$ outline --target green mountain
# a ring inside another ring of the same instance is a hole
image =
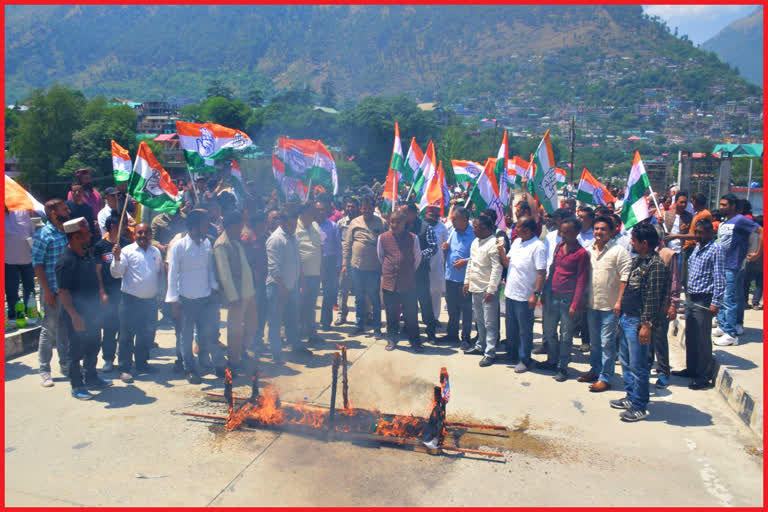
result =
[[[6,104],[23,100],[32,89],[58,82],[78,88],[88,95],[113,96],[141,101],[160,100],[182,103],[200,100],[211,80],[221,80],[243,99],[256,87],[269,98],[280,91],[308,86],[317,93],[328,83],[346,105],[368,95],[406,93],[422,101],[476,105],[478,109],[490,114],[503,103],[551,109],[571,104],[629,106],[638,102],[642,89],[661,88],[673,101],[691,101],[702,107],[761,93],[758,88],[746,83],[716,58],[671,35],[665,23],[643,14],[640,6],[525,6],[400,5],[396,6],[203,6],[89,5],[33,6],[7,5],[5,23],[5,66]]]
[[[725,62],[739,70],[739,74],[752,83],[762,86],[763,82],[763,10],[762,5],[750,15],[734,22],[723,29],[716,35],[702,44],[702,48],[714,52]]]

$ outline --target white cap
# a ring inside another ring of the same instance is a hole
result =
[[[84,217],[79,217],[65,222],[63,225],[65,233],[73,233],[78,231],[82,228],[87,229],[88,227],[87,222]]]

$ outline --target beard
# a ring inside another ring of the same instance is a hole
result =
[[[67,221],[70,220],[70,216],[66,214],[62,215],[61,215],[54,213],[52,215],[56,222],[62,224]]]

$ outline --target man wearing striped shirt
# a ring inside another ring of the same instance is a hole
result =
[[[688,279],[686,293],[687,306],[685,331],[686,353],[686,370],[672,372],[673,375],[692,378],[689,388],[696,390],[708,388],[713,384],[715,366],[712,354],[712,343],[711,326],[713,316],[717,314],[722,303],[725,291],[724,257],[722,248],[718,242],[714,240],[714,231],[712,223],[709,219],[702,219],[696,222],[694,233],[698,242],[688,261]]]

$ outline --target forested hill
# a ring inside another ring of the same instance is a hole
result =
[[[739,74],[749,81],[759,85],[763,84],[763,8],[759,7],[751,14],[730,24],[709,40],[702,44],[702,48],[708,51],[713,51],[724,61],[739,69]]]
[[[278,5],[252,6],[11,6],[6,6],[6,104],[22,100],[34,87],[45,87],[56,81],[82,90],[88,95],[100,94],[143,101],[153,99],[183,102],[200,100],[211,80],[220,79],[242,97],[257,87],[269,97],[277,91],[308,86],[318,92],[324,83],[332,85],[339,100],[354,101],[366,95],[406,93],[421,100],[454,103],[481,98],[489,105],[503,96],[511,101],[550,108],[571,103],[628,106],[637,101],[642,88],[663,87],[675,97],[704,105],[755,94],[758,88],[748,84],[716,58],[671,35],[666,24],[643,14],[640,6],[282,6]]]

